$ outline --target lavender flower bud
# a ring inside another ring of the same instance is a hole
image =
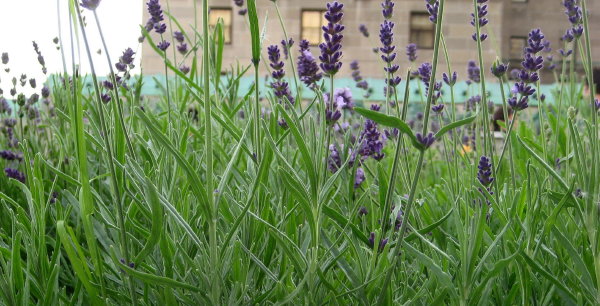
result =
[[[185,39],[185,38],[182,32],[178,31],[175,31],[173,34],[174,39],[178,42],[181,43],[183,43]]]
[[[368,211],[366,207],[365,206],[361,206],[358,213],[359,217],[361,217],[367,215],[368,215]]]
[[[183,55],[185,55],[188,51],[188,47],[187,43],[182,43],[178,45],[177,46],[177,50]]]
[[[189,66],[183,65],[182,64],[179,68],[180,71],[184,74],[188,74],[190,71],[191,70]]]
[[[298,74],[301,81],[307,86],[311,87],[315,86],[317,82],[321,80],[322,76],[319,70],[319,67],[314,57],[309,50],[309,43],[306,39],[300,42],[300,55],[298,58]]]
[[[341,42],[344,36],[340,33],[345,29],[343,25],[339,24],[343,16],[343,4],[336,1],[327,4],[327,11],[324,18],[328,21],[327,25],[322,27],[324,33],[323,35],[325,42],[320,44],[319,47],[321,51],[321,55],[319,58],[321,62],[320,66],[324,73],[331,77],[337,73],[342,66],[341,60],[342,54],[341,49],[342,47]]]
[[[163,51],[163,52],[167,50],[170,45],[170,42],[166,41],[161,41],[157,46],[157,48]]]
[[[49,97],[50,95],[50,89],[46,86],[44,86],[41,91],[42,95],[43,98],[45,99]]]
[[[83,1],[79,4],[83,7],[89,10],[94,11],[99,6],[100,2],[100,0],[81,0]]]
[[[395,5],[392,0],[383,0],[385,1],[381,4],[382,8],[382,11],[383,17],[387,20],[392,18],[393,14],[393,9]]]
[[[26,177],[25,179],[25,174],[16,169],[10,168],[5,168],[5,173],[8,178],[11,178],[20,181],[21,183],[25,183]]]
[[[6,65],[7,65],[9,61],[9,57],[8,53],[4,52],[3,54],[2,52],[1,59],[3,64]]]
[[[406,55],[408,56],[408,60],[411,62],[412,62],[416,61],[417,57],[417,45],[413,43],[410,44],[406,46]]]
[[[368,38],[370,35],[370,34],[365,24],[361,24],[359,27],[359,30],[364,37]]]
[[[485,186],[486,187],[490,186],[491,184],[494,180],[495,179],[491,177],[492,173],[492,166],[489,158],[485,156],[481,156],[478,166],[479,171],[477,177],[481,184]]]
[[[433,134],[431,132],[427,134],[429,135],[424,136],[420,133],[418,133],[415,135],[417,140],[424,148],[424,149],[428,149],[435,142],[435,138]]]
[[[450,86],[454,86],[457,80],[457,72],[453,72],[451,77],[450,77],[445,73],[443,73],[442,78],[444,82],[445,83]]]
[[[364,170],[360,167],[358,167],[356,172],[355,175],[354,188],[357,189],[360,187],[363,182],[364,182],[365,178]]]
[[[491,68],[491,70],[492,74],[498,78],[500,78],[505,75],[508,70],[508,64],[504,64],[500,62],[496,61],[497,62],[494,62]]]

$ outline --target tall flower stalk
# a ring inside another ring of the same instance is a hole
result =
[[[210,87],[210,69],[209,60],[210,56],[209,41],[209,26],[208,22],[209,14],[209,0],[203,0],[202,6],[203,34],[203,81],[205,128],[205,132],[206,176],[206,194],[211,212],[211,219],[209,225],[209,235],[210,261],[212,268],[212,277],[210,297],[212,302],[216,305],[220,304],[221,289],[219,256],[217,238],[218,204],[214,200],[214,193],[213,180],[214,176],[213,165],[212,118]],[[258,87],[254,89],[258,92]]]
[[[433,143],[434,139],[431,133],[427,135],[428,131],[429,114],[434,96],[434,90],[429,90],[427,97],[427,105],[425,109],[425,113],[422,133],[416,135],[418,140],[425,149],[420,150],[414,176],[411,182],[411,186],[407,204],[404,213],[404,218],[398,234],[397,243],[393,251],[392,263],[386,275],[381,291],[378,302],[379,306],[386,303],[387,289],[397,266],[405,236],[406,229],[410,219],[410,215],[414,201],[415,195],[423,165],[426,149]],[[435,10],[431,10],[430,19],[436,26],[432,65],[432,71],[429,84],[435,84],[435,78],[437,69],[439,54],[439,50],[443,19],[444,6],[445,0],[427,0],[427,7],[435,7]]]
[[[103,47],[104,53],[106,56],[109,69],[111,82],[115,85],[113,89],[113,93],[117,104],[118,116],[120,128],[123,132],[124,137],[126,141],[127,147],[130,154],[135,159],[135,154],[129,135],[129,133],[124,121],[123,106],[122,100],[120,98],[118,82],[115,74],[110,56],[109,50],[104,36],[102,30],[97,12],[93,9],[93,13],[99,33]]]
[[[105,148],[107,153],[107,159],[110,171],[111,185],[114,199],[113,200],[117,209],[117,217],[119,229],[121,251],[126,262],[130,262],[130,253],[127,232],[125,228],[125,214],[115,165],[114,160],[116,157],[114,153],[112,145],[109,139],[109,133],[106,122],[101,94],[96,74],[85,27],[81,12],[77,1],[75,1],[77,14],[81,32],[82,33],[86,51],[90,66],[94,89],[96,97],[98,111],[101,130],[104,135],[103,139]],[[135,287],[131,278],[127,278],[133,303],[137,305],[135,297]]]

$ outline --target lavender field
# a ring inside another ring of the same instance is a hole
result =
[[[594,67],[591,20],[590,0],[555,0],[568,24],[559,45],[551,45],[542,27],[529,29],[518,65],[506,62],[500,53],[492,62],[484,54],[492,39],[491,0],[465,1],[464,20],[473,32],[468,42],[477,55],[464,67],[453,67],[447,41],[453,37],[444,15],[448,0],[422,0],[422,7],[433,30],[432,49],[425,53],[414,43],[398,45],[398,5],[393,0],[369,1],[378,11],[379,28],[345,26],[345,10],[353,0],[323,1],[324,23],[319,29],[319,45],[289,34],[277,0],[230,0],[250,40],[234,65],[225,64],[223,53],[231,47],[225,19],[210,23],[210,8],[224,1],[194,1],[195,24],[183,24],[169,9],[169,0],[144,0],[145,19],[139,27],[140,38],[119,54],[109,54],[110,37],[101,31],[112,18],[98,13],[102,0],[57,0],[58,5],[69,3],[60,18],[70,24],[53,40],[57,50],[43,50],[33,41],[34,61],[45,79],[30,78],[2,52],[0,80],[11,87],[0,94],[0,305],[581,305],[600,305],[600,68]],[[345,39],[361,39],[379,66],[381,83],[362,75],[367,65],[345,55]],[[143,45],[150,48],[164,72],[158,77],[145,77],[135,65]],[[44,54],[53,51],[61,54],[63,71],[49,74]],[[273,37],[261,10],[269,9],[284,36]],[[351,87],[342,82],[344,70],[351,73]],[[100,50],[90,47],[92,37],[103,42]],[[108,75],[96,73],[99,67],[108,67]]]

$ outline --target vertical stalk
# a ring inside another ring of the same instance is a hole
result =
[[[126,125],[125,124],[124,119],[122,102],[120,98],[118,86],[111,59],[110,60],[109,50],[106,43],[102,30],[98,16],[95,10],[93,12],[94,16],[101,40],[107,60],[109,68],[111,81],[114,85],[114,90],[113,90],[117,104],[119,123],[124,134],[129,152],[134,159],[135,157],[134,150],[129,137]]]
[[[379,306],[385,304],[386,298],[386,292],[397,264],[401,249],[403,244],[408,223],[410,219],[410,215],[423,164],[426,148],[420,151],[417,165],[411,187],[408,201],[400,230],[399,230],[397,243],[393,251],[393,256],[392,263],[387,272],[381,291],[378,302]],[[436,33],[434,47],[431,78],[429,82],[431,89],[435,82],[439,54],[439,49],[442,27],[445,0],[440,0],[439,5],[438,18],[436,24]],[[424,123],[422,133],[425,138],[428,130],[428,122],[430,110],[433,99],[433,90],[429,90],[427,100],[427,105],[425,111]]]
[[[492,165],[495,165],[493,150],[492,146],[490,142],[492,136],[490,130],[490,123],[489,119],[487,97],[485,75],[485,70],[484,68],[481,35],[481,28],[479,24],[479,11],[477,5],[478,4],[477,0],[473,0],[475,25],[476,29],[476,36],[478,57],[480,72],[481,94],[481,101],[483,113],[483,122],[482,122],[484,134],[484,154],[489,156]],[[496,190],[494,194],[498,203],[499,201],[499,195],[497,183],[495,179],[492,184]],[[493,177],[497,177],[494,166],[492,166]]]
[[[587,79],[590,90],[590,102],[589,106],[592,112],[592,121],[593,125],[592,129],[591,148],[591,156],[592,160],[591,165],[590,189],[589,192],[592,195],[588,201],[590,208],[590,220],[598,221],[597,210],[594,204],[598,196],[596,189],[597,188],[596,177],[598,174],[596,169],[598,160],[598,113],[595,108],[595,87],[594,89],[592,54],[590,34],[589,19],[587,7],[587,0],[582,0],[582,5],[585,41],[587,68]],[[595,259],[595,270],[598,293],[596,298],[598,303],[600,303],[600,243],[598,243],[598,237],[591,236],[587,238],[591,240],[593,248],[592,252],[593,252]],[[600,234],[598,231],[594,231],[596,236]],[[597,228],[597,224],[592,225]]]
[[[211,220],[209,224],[210,261],[212,268],[211,299],[215,305],[220,304],[220,279],[218,251],[217,236],[217,228],[218,204],[214,203],[213,182],[213,159],[212,136],[212,123],[211,108],[212,104],[210,100],[210,72],[209,68],[210,56],[209,48],[208,11],[208,4],[209,0],[203,0],[203,69],[204,111],[205,109],[205,132],[206,168],[206,185],[207,197],[211,211]]]
[[[112,187],[114,198],[117,208],[117,215],[121,244],[121,251],[123,254],[125,262],[129,263],[130,258],[129,249],[125,224],[124,210],[114,161],[115,158],[109,138],[108,128],[105,121],[103,105],[97,78],[86,32],[78,1],[74,1],[78,19],[84,42],[89,63],[98,107],[100,124],[107,153],[107,159],[109,166]],[[131,278],[127,277],[131,298],[134,305],[137,304],[135,297],[135,289],[134,284]]]

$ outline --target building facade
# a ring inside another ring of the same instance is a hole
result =
[[[540,27],[554,50],[546,55],[553,55],[555,60],[559,60],[557,50],[564,47],[560,39],[569,26],[561,0],[489,0],[489,24],[483,29],[489,36],[483,45],[483,54],[487,73],[492,62],[499,58],[515,67],[519,65],[521,53],[529,31]],[[379,26],[383,19],[380,0],[342,0],[345,6],[343,23],[346,27],[343,41],[344,65],[340,73],[342,77],[350,77],[351,72],[349,63],[355,59],[360,63],[362,76],[369,78],[380,79],[384,76],[382,60],[372,50],[379,46]],[[415,43],[419,46],[417,61],[412,66],[416,68],[421,62],[432,61],[434,24],[429,22],[424,0],[397,0],[395,4],[393,20],[396,24],[394,31],[399,63],[402,70],[408,69],[411,65],[404,53],[406,44]],[[473,0],[446,0],[444,19],[444,37],[452,67],[464,80],[468,61],[477,59],[477,47],[471,37],[475,29],[470,25]],[[226,44],[224,50],[224,67],[250,64],[251,45],[247,16],[237,13],[246,6],[239,7],[231,0],[211,0],[210,4],[211,10],[209,24],[215,24],[219,18],[223,20]],[[323,22],[322,15],[328,0],[276,0],[288,36],[296,42],[292,51],[296,57],[298,42],[303,38],[311,41],[313,54],[319,53],[317,45],[322,36],[320,28]],[[285,37],[274,2],[270,0],[257,0],[260,26],[264,31],[263,51],[266,55],[266,45],[279,44]],[[201,34],[201,0],[168,0],[170,14],[175,17],[193,40],[195,27]],[[145,75],[161,74],[164,70],[160,57],[145,43],[143,47],[142,69]],[[600,1],[588,1],[592,36],[592,48],[596,59],[600,58],[600,40],[594,38],[594,29],[600,30],[600,18],[595,18],[596,14],[600,14]],[[542,80],[547,83],[554,81],[553,74],[546,72]],[[369,37],[364,37],[359,30],[360,25],[365,25],[369,32]],[[447,67],[445,57],[442,52],[440,67]],[[168,9],[165,0],[162,8]],[[145,21],[149,17],[145,11]]]

